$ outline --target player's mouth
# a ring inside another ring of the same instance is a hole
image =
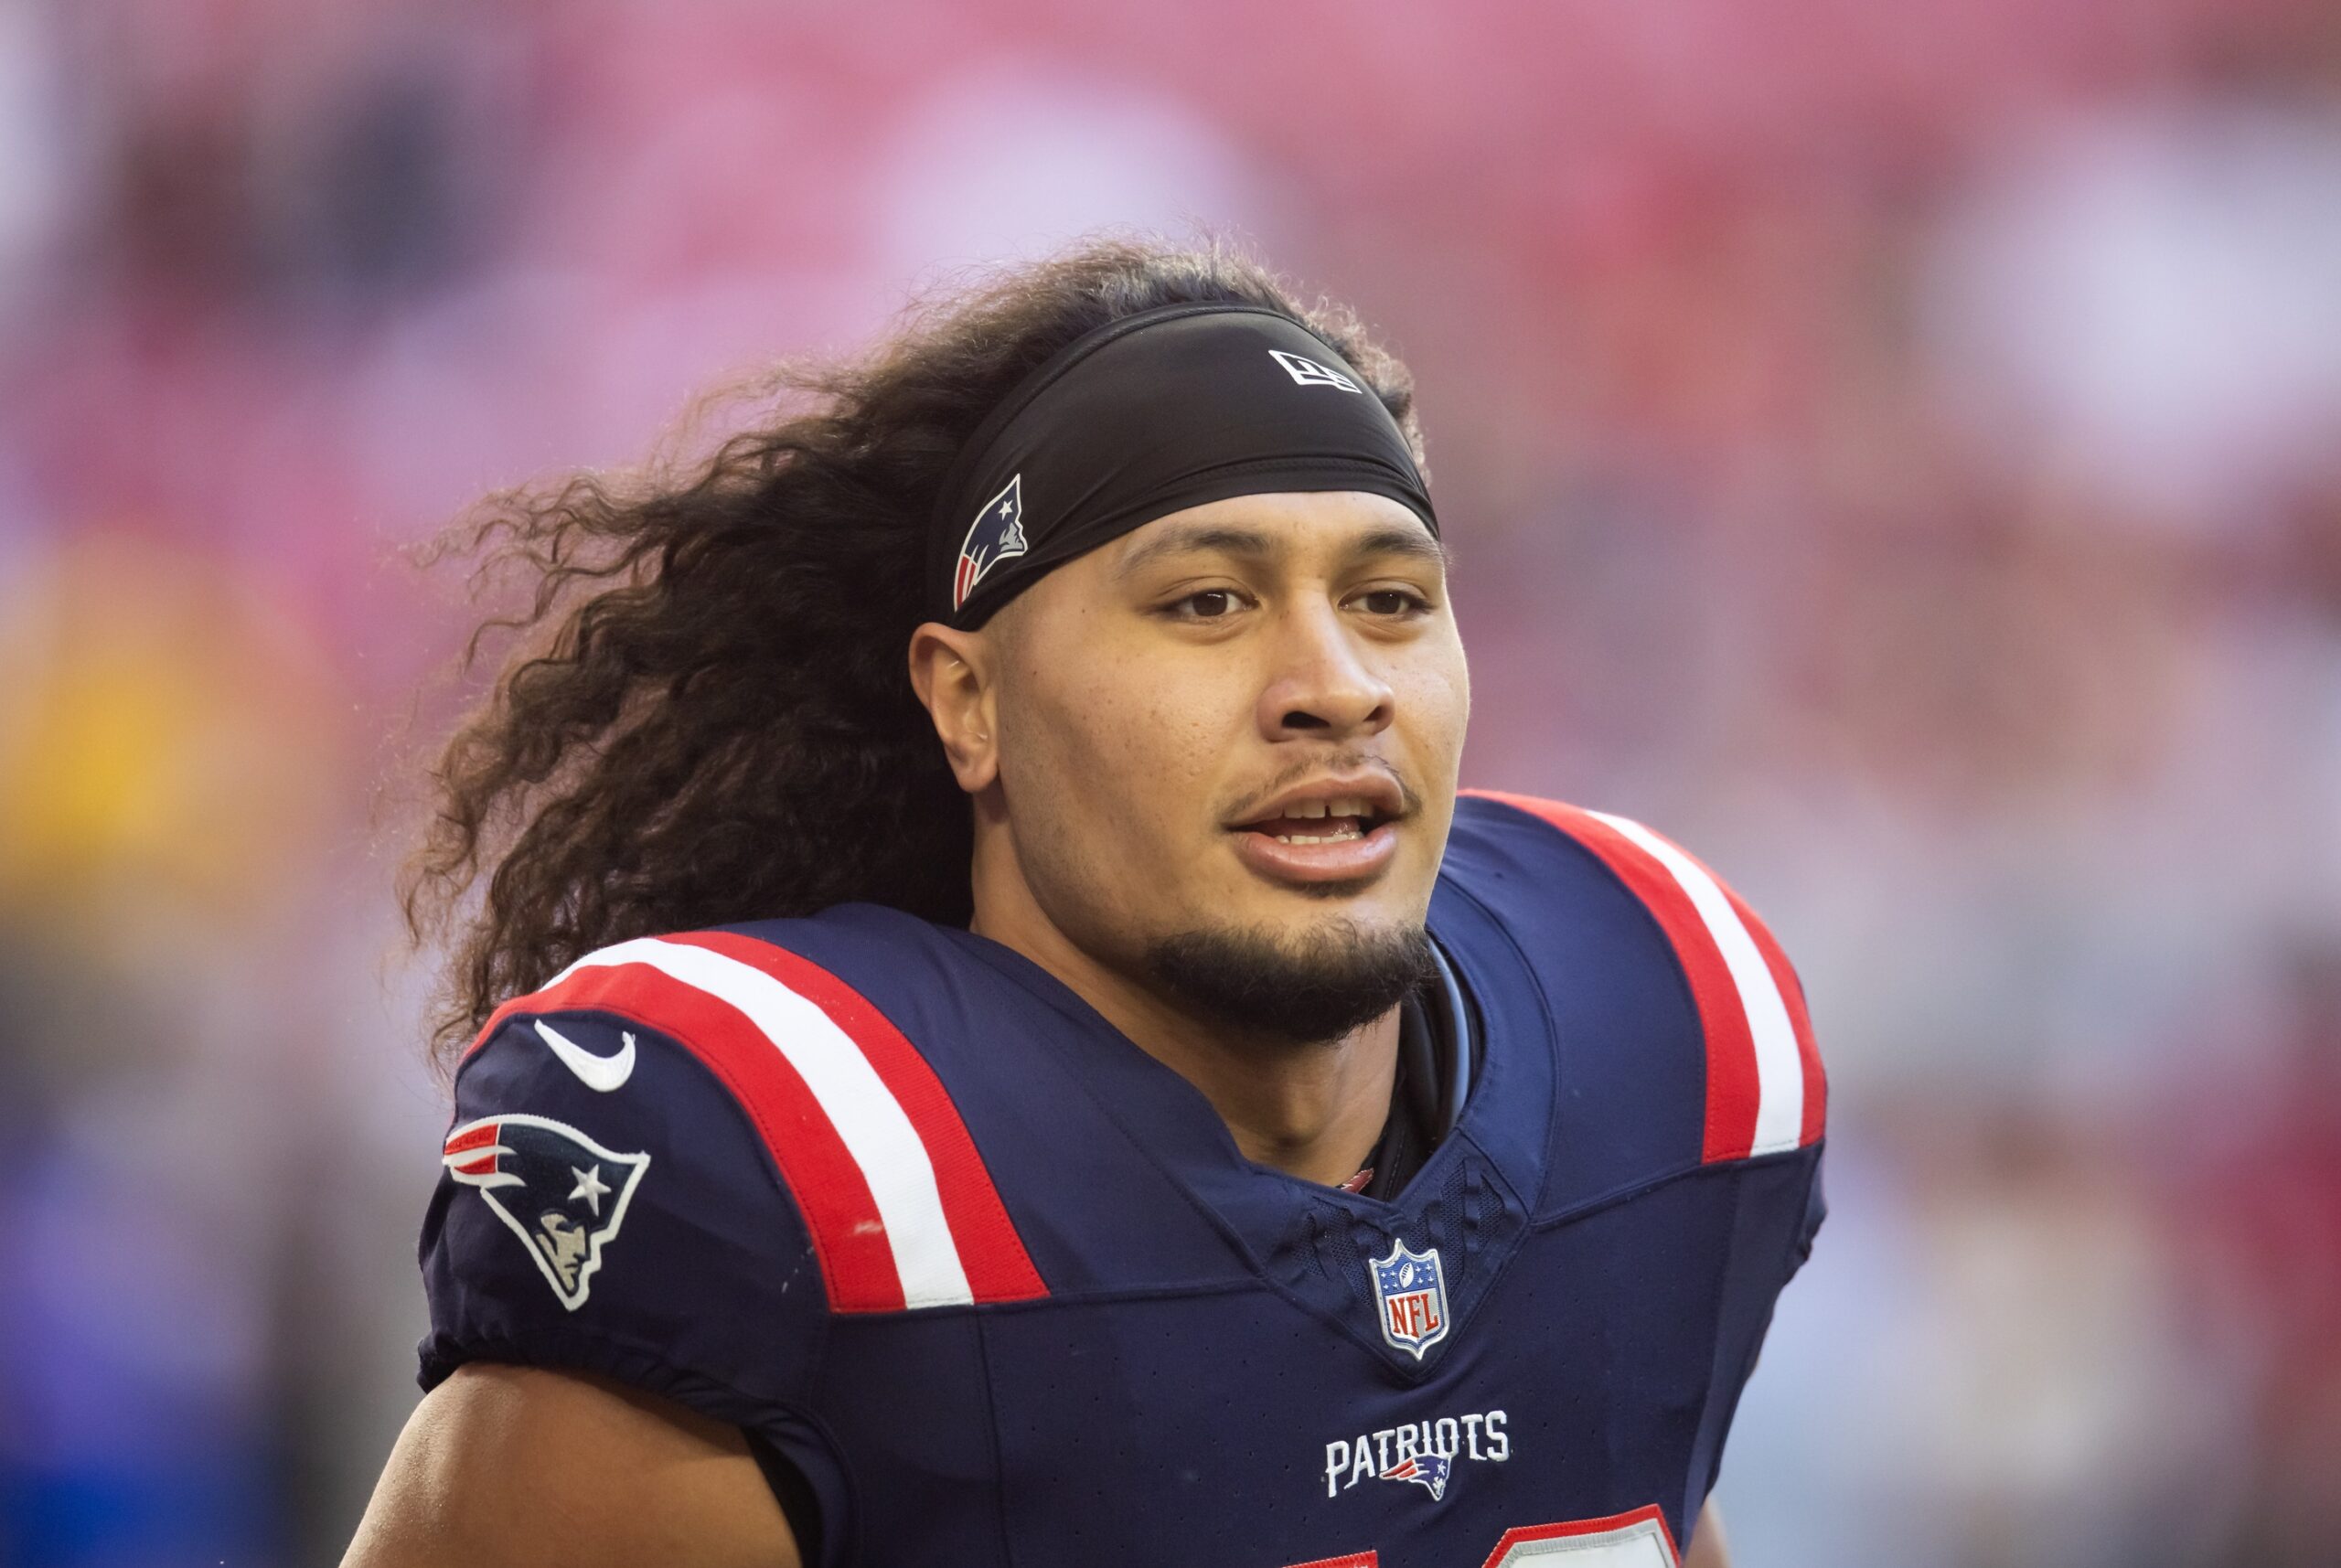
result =
[[[1232,827],[1238,855],[1251,869],[1272,880],[1289,882],[1346,881],[1374,876],[1386,867],[1397,848],[1396,825],[1406,813],[1402,793],[1395,778],[1380,774],[1328,780],[1287,791]]]

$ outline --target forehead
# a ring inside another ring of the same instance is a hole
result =
[[[1262,493],[1213,501],[1165,515],[1098,549],[1096,565],[1111,577],[1124,577],[1196,554],[1242,556],[1267,565],[1316,565],[1365,556],[1393,555],[1443,567],[1445,549],[1411,508],[1387,497],[1362,491]]]

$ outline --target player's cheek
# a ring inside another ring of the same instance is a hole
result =
[[[1192,857],[1200,842],[1218,838],[1221,814],[1250,723],[1254,700],[1220,669],[1182,667],[1174,663],[1141,688],[1128,692],[1108,720],[1111,747],[1119,754],[1115,770],[1124,781],[1131,801],[1144,815],[1148,838],[1172,857]]]
[[[1451,794],[1457,774],[1470,707],[1468,674],[1458,649],[1453,658],[1431,661],[1406,669],[1393,684],[1396,690],[1395,725],[1409,770],[1408,783],[1427,802]]]

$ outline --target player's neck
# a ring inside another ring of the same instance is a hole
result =
[[[1299,1046],[1287,1042],[1231,1040],[1224,1031],[1172,1011],[1152,1019],[1139,1007],[1119,1019],[1096,997],[1084,997],[1140,1048],[1178,1072],[1212,1102],[1246,1159],[1331,1186],[1348,1180],[1363,1167],[1379,1139],[1390,1114],[1399,1031],[1397,1008],[1338,1040]]]
[[[972,930],[1017,952],[1050,972],[1140,1049],[1188,1080],[1218,1111],[1245,1157],[1306,1179],[1338,1185],[1356,1174],[1380,1137],[1390,1111],[1399,1035],[1398,1008],[1335,1041],[1306,1044],[1240,1033],[1181,1009],[1174,999],[1091,955],[1055,927],[1028,899],[987,907],[981,899]]]

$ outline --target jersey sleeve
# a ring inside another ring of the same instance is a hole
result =
[[[751,1433],[790,1463],[833,1520],[845,1508],[840,1467],[807,1412],[830,1321],[818,1257],[804,1215],[782,1179],[770,1146],[787,1130],[764,1124],[732,1082],[747,1054],[735,1023],[604,968],[501,1009],[459,1066],[454,1109],[420,1243],[431,1328],[420,1347],[422,1383],[427,1391],[472,1360],[603,1373]]]
[[[678,1040],[633,1019],[569,1009],[503,1019],[464,1060],[421,1250],[433,1331],[422,1346],[422,1381],[431,1387],[467,1359],[583,1366],[643,1383],[727,1421],[746,1424],[798,1395],[818,1350],[824,1316],[808,1240],[735,1103]]]
[[[1801,983],[1773,934],[1740,896],[1680,846],[1630,819],[1531,796],[1473,793],[1540,819],[1607,868],[1648,914],[1665,942],[1691,1004],[1704,1054],[1698,1161],[1711,1165],[1790,1153],[1819,1143],[1825,1132],[1827,1088]]]
[[[796,949],[815,936],[781,921],[757,927],[632,939],[587,955],[538,991],[498,1008],[455,1075],[456,1105],[422,1243],[433,1329],[422,1347],[423,1384],[433,1386],[472,1360],[602,1371],[745,1429],[794,1521],[796,1476],[812,1493],[833,1559],[850,1531],[843,1463],[818,1414],[834,1396],[830,1349],[856,1318],[1042,1297],[1048,1293],[953,1102],[922,1051],[860,990]],[[892,944],[862,943],[860,957],[871,969],[904,961]]]

